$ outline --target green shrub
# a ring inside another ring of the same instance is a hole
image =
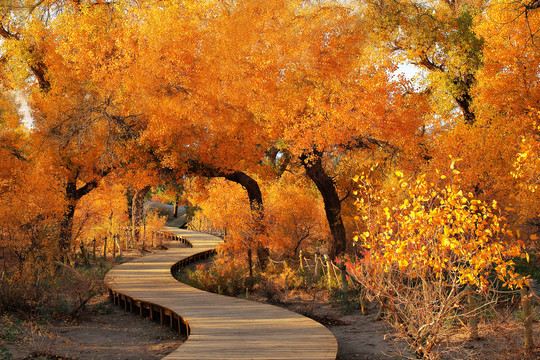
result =
[[[362,309],[361,295],[361,290],[355,289],[345,292],[341,291],[341,289],[335,288],[331,290],[329,298],[331,303],[339,307],[341,312],[345,314],[349,314]]]
[[[5,341],[12,342],[18,340],[20,335],[22,331],[21,325],[21,321],[17,317],[13,316],[3,315],[0,319],[0,339],[7,340]]]

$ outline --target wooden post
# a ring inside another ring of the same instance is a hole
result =
[[[348,292],[348,283],[347,279],[345,263],[342,261],[341,261],[338,266],[341,272],[341,291],[344,293]]]
[[[304,263],[303,254],[302,250],[300,250],[299,255],[300,265],[300,269],[301,269],[303,273],[304,271]]]
[[[332,284],[332,278],[331,274],[332,268],[332,264],[330,258],[325,253],[324,258],[326,263],[327,271],[327,279],[328,287],[331,288]]]
[[[532,349],[534,345],[533,338],[532,320],[533,320],[532,316],[531,301],[529,293],[529,289],[528,286],[525,286],[520,289],[523,314],[524,330],[524,349],[526,353],[529,353]]]
[[[313,276],[316,281],[318,280],[320,275],[319,264],[319,259],[318,254],[315,254],[314,257],[315,264],[314,265],[314,272]]]
[[[93,243],[93,259],[95,262],[96,258],[96,240],[94,237],[92,241]]]
[[[467,296],[468,308],[469,315],[468,320],[469,327],[471,339],[476,340],[480,339],[478,332],[478,320],[476,314],[476,310],[477,306],[475,294],[473,289],[471,286],[467,286],[467,290],[468,292]]]
[[[85,247],[83,242],[81,240],[81,243],[79,245],[81,251],[81,255],[83,259],[84,263],[88,265],[89,263],[88,255]]]

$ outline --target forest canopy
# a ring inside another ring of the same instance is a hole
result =
[[[25,269],[36,264],[53,272],[58,263],[70,264],[96,242],[106,248],[107,238],[126,236],[125,244],[138,244],[148,223],[157,228],[161,221],[143,214],[142,205],[146,197],[189,206],[192,226],[219,231],[226,239],[225,254],[237,254],[251,268],[264,269],[270,258],[296,259],[301,250],[327,254],[332,259],[356,255],[386,260],[376,270],[421,268],[452,273],[452,266],[443,259],[419,260],[427,249],[421,241],[429,242],[433,253],[469,264],[454,281],[483,288],[492,269],[510,286],[525,286],[526,280],[513,273],[513,258],[538,251],[540,161],[539,2],[464,0],[353,0],[349,1],[219,0],[198,1],[184,0],[1,0],[0,7],[0,243],[3,280],[29,276]],[[418,249],[418,257],[389,257],[406,247]],[[32,125],[24,124],[23,106],[30,109]]]

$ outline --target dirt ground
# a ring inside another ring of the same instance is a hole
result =
[[[356,313],[338,318],[345,324],[333,326],[328,326],[337,339],[339,350],[337,360],[373,360],[390,359],[398,360],[414,358],[406,349],[406,343],[396,336],[392,336],[393,332],[385,322],[373,320],[377,312],[371,312],[366,316]],[[523,355],[521,341],[523,334],[523,328],[516,320],[510,319],[506,324],[499,327],[490,327],[483,325],[479,326],[481,339],[476,341],[468,340],[468,333],[466,329],[455,341],[459,355],[454,355],[444,358],[479,360],[540,360],[540,347],[537,347],[533,355],[527,356]],[[540,335],[540,324],[536,323],[534,333]]]
[[[182,341],[175,332],[164,326],[125,311],[113,305],[105,295],[92,300],[89,306],[89,311],[75,322],[53,322],[46,326],[24,323],[7,325],[14,318],[0,317],[0,360],[52,359],[59,360],[147,360],[160,359],[181,345]],[[324,291],[315,290],[309,294],[301,293],[290,293],[276,305],[284,307],[315,319],[328,327],[338,340],[339,352],[337,360],[365,360],[404,359],[406,354],[404,342],[393,336],[391,330],[384,321],[374,321],[378,309],[371,309],[366,315],[362,315],[359,309],[345,314],[338,304],[330,302]],[[481,341],[468,341],[464,333],[461,345],[462,359],[509,360],[526,359],[520,353],[520,339],[522,335],[522,328],[515,317],[510,317],[509,322],[499,328],[490,328],[480,327]],[[534,356],[527,358],[533,360],[540,359],[540,347]],[[535,334],[540,334],[540,322],[535,324]],[[249,299],[264,301],[254,296]]]
[[[33,325],[15,325],[10,339],[0,339],[0,359],[12,359],[6,354],[10,353],[13,359],[109,360],[113,359],[132,360],[145,360],[160,359],[181,345],[182,341],[175,332],[164,326],[125,311],[112,304],[105,296],[96,300],[92,306],[98,309],[98,313],[92,316],[86,316],[81,320],[74,323],[58,323],[45,326]]]

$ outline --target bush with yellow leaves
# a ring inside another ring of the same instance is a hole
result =
[[[439,358],[445,347],[452,346],[448,341],[459,331],[455,325],[466,321],[493,300],[491,291],[495,286],[520,287],[527,281],[514,272],[512,258],[518,256],[528,257],[522,250],[522,244],[514,239],[503,218],[498,215],[498,206],[494,200],[491,204],[475,199],[472,193],[465,194],[460,188],[459,173],[452,164],[449,175],[441,175],[437,170],[437,180],[429,182],[424,174],[408,183],[400,171],[395,172],[399,183],[394,189],[394,198],[399,192],[401,200],[393,206],[384,207],[376,217],[366,204],[370,199],[369,192],[374,188],[366,174],[355,178],[363,195],[357,202],[362,217],[368,224],[367,229],[356,236],[356,242],[364,248],[365,257],[351,269],[361,277],[374,298],[378,299],[387,311],[392,324],[407,339],[415,356],[431,359]],[[464,302],[471,293],[477,298],[482,297],[483,301],[473,302],[473,307]],[[380,194],[374,195],[380,201]]]

